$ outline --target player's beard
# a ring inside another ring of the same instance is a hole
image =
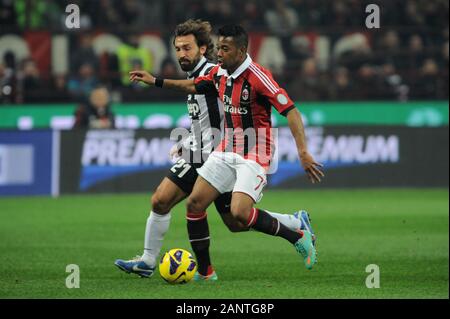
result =
[[[184,72],[189,72],[193,70],[201,59],[201,55],[199,54],[198,56],[191,61],[187,59],[179,59],[179,61],[178,61],[181,68]],[[183,62],[189,62],[187,63],[181,63]]]

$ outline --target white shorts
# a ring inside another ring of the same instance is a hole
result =
[[[245,159],[241,156],[235,153],[229,152],[213,152],[208,158],[206,162],[197,170],[198,174],[211,184],[221,194],[228,192],[241,192],[250,196],[256,203],[260,201],[262,197],[262,190],[267,183],[266,172],[263,167],[254,161]]]

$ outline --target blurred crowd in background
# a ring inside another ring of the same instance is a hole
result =
[[[147,90],[141,86],[127,82],[126,71],[133,67],[121,58],[121,50],[132,49],[140,59],[140,67],[152,71],[151,53],[146,49],[139,47],[139,32],[156,30],[167,39],[167,49],[172,51],[170,37],[175,25],[192,17],[210,21],[216,31],[222,24],[239,23],[250,32],[264,32],[279,38],[286,61],[282,67],[272,70],[277,80],[288,92],[293,99],[301,101],[396,100],[448,100],[448,68],[449,53],[448,0],[393,0],[389,1],[333,0],[231,0],[211,1],[189,0],[81,0],[61,1],[39,0],[0,0],[0,34],[18,34],[30,30],[49,30],[53,33],[70,33],[70,69],[65,73],[45,75],[40,74],[36,61],[29,57],[19,60],[12,54],[7,52],[0,59],[0,103],[40,103],[77,101],[89,95],[91,90],[101,84],[106,85],[110,90],[114,99],[126,102],[138,101],[177,100],[184,96],[163,90]],[[363,44],[338,56],[331,55],[327,64],[319,63],[311,48],[292,41],[297,31],[312,32],[328,36],[333,42],[343,35],[355,32],[370,32],[371,42]],[[92,37],[99,30],[119,35],[123,40],[123,47],[105,61],[103,57],[95,53],[92,47]],[[75,33],[65,29],[66,5],[70,3],[78,4],[81,12],[81,29]],[[370,3],[377,3],[381,8],[381,29],[371,31],[365,27],[365,6]],[[176,78],[184,76],[174,58],[165,58],[158,68],[158,76]]]

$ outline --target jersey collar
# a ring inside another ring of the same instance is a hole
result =
[[[200,60],[196,66],[192,71],[187,72],[189,78],[196,77],[199,75],[196,73],[200,73],[200,72],[203,67],[207,62],[207,60],[203,55]]]
[[[243,63],[230,75],[229,76],[227,70],[223,69],[220,66],[217,75],[221,76],[222,75],[235,79],[241,75],[250,65],[252,62],[252,60],[248,53],[247,52],[247,56]]]

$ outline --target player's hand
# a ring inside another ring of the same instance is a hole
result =
[[[154,85],[155,83],[155,77],[146,71],[136,70],[137,71],[133,71],[129,72],[131,82],[143,82],[149,85]]]
[[[325,176],[321,169],[323,165],[315,161],[311,155],[307,152],[304,152],[300,154],[300,158],[301,164],[305,171],[309,179],[313,184],[317,182],[317,183],[321,182],[321,178]]]
[[[178,144],[174,144],[170,150],[169,155],[170,159],[176,159],[180,157],[181,155],[181,149]]]

